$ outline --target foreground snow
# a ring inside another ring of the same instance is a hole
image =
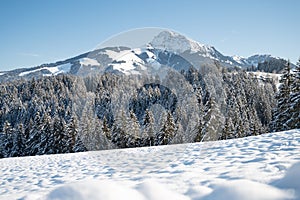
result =
[[[300,199],[300,129],[291,131],[268,134],[240,139],[212,142],[133,149],[78,153],[74,154],[55,155],[4,159],[0,159],[0,199],[46,199],[50,200],[59,199],[146,199],[150,200],[167,199],[196,199],[229,199],[233,200],[238,199]]]

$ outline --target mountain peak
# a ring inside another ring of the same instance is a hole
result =
[[[192,52],[199,52],[197,51],[204,52],[208,52],[212,51],[213,48],[207,45],[204,45],[197,42],[186,37],[185,36],[172,31],[163,31],[153,38],[153,39],[150,43],[154,48],[163,49],[174,52],[182,53],[183,52],[189,50]]]

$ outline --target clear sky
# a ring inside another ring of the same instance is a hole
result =
[[[66,59],[93,49],[100,43],[111,36],[130,29],[146,27],[159,27],[168,28],[179,32],[201,43],[211,45],[226,55],[238,55],[246,57],[257,53],[270,54],[288,59],[295,63],[300,55],[300,0],[185,0],[179,1],[171,0],[54,0],[0,0],[0,71],[24,67],[30,67],[45,63]]]

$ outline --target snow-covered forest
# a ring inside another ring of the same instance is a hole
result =
[[[190,68],[179,73],[169,70],[162,81],[159,76],[152,77],[140,75],[123,75],[110,73],[90,75],[85,77],[62,75],[1,83],[0,88],[0,143],[0,157],[7,157],[64,153],[106,149],[151,146],[236,138],[260,134],[265,132],[286,130],[300,127],[299,117],[300,111],[300,63],[292,71],[288,63],[283,72],[278,91],[274,80],[269,77],[260,78],[251,73],[240,70],[228,70],[216,62],[214,65],[204,66],[198,70]]]

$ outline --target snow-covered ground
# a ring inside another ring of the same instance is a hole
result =
[[[71,154],[0,159],[0,199],[103,199],[138,199],[142,200],[181,199],[205,200],[212,199],[237,199],[242,200],[273,199],[300,199],[300,130],[293,130],[284,132],[267,134],[240,139],[211,142],[144,148],[102,151]]]

